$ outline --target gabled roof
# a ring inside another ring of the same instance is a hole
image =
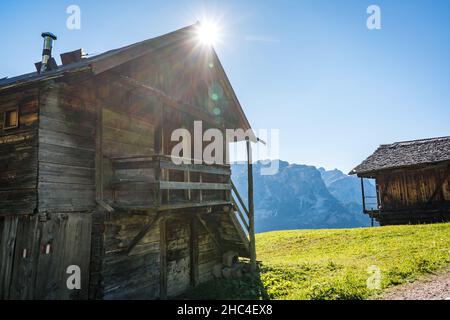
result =
[[[433,164],[446,161],[450,161],[450,137],[441,137],[437,138],[425,139],[400,142],[382,145],[370,156],[350,172],[350,174],[367,175],[383,170],[417,166],[422,165]]]
[[[193,25],[165,35],[153,38],[117,49],[111,50],[101,54],[88,58],[81,59],[80,61],[66,65],[58,66],[58,69],[46,72],[41,74],[34,72],[11,78],[0,79],[0,92],[7,89],[18,86],[40,81],[59,77],[71,73],[88,70],[95,74],[99,74],[110,69],[151,52],[173,44],[178,41],[185,41],[192,38],[195,25]]]
[[[84,72],[88,72],[94,75],[97,75],[125,63],[161,49],[173,45],[181,45],[188,42],[192,42],[198,23],[164,35],[100,54],[93,57],[81,59],[80,61],[66,65],[58,66],[58,69],[50,71],[40,74],[35,72],[11,78],[0,79],[0,93],[4,92],[10,89],[32,84],[47,80],[65,77],[75,73]],[[222,78],[233,101],[241,123],[244,129],[250,129],[251,127],[245,115],[226,74],[213,48],[213,57],[217,60],[219,77]]]

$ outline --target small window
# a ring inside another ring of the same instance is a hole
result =
[[[19,123],[19,115],[18,108],[14,108],[16,109],[11,109],[4,112],[3,119],[3,129],[6,130],[10,129],[17,128]]]

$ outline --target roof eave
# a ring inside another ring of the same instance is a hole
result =
[[[0,87],[0,94],[16,89],[29,86],[32,86],[45,81],[53,80],[62,78],[85,72],[91,72],[92,70],[90,64],[81,68],[76,69],[58,70],[51,74],[47,74],[40,76],[32,77],[28,80],[19,80],[15,82],[10,83]]]
[[[369,176],[373,177],[382,173],[395,170],[408,169],[417,169],[436,165],[438,166],[445,163],[450,163],[450,159],[446,160],[430,162],[427,162],[410,165],[399,166],[385,167],[376,169],[366,170],[357,170],[357,168],[353,169],[349,174],[350,175],[358,175],[358,177],[365,177]]]

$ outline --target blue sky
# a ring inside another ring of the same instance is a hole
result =
[[[274,1],[259,0],[195,1],[78,1],[10,1],[2,0],[0,4],[0,33],[2,44],[0,55],[0,77],[11,76],[33,71],[33,63],[40,60],[42,42],[40,31],[51,31],[59,36],[54,49],[57,54],[82,47],[89,53],[94,54],[166,33],[193,23],[205,16],[220,20],[223,36],[216,49],[250,122],[255,128],[280,129],[280,158],[291,162],[349,170],[372,152],[379,144],[428,137],[450,135],[450,1],[318,0]],[[372,4],[380,5],[382,15],[382,29],[369,31],[366,27],[366,8]],[[67,30],[66,25],[66,8],[73,3],[80,6],[82,14],[81,30]]]

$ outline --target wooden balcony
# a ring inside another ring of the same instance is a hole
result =
[[[128,209],[154,209],[158,211],[186,208],[225,205],[231,205],[231,171],[228,165],[184,164],[176,164],[173,157],[162,155],[142,156],[111,158],[112,175],[111,184],[113,206]],[[178,158],[175,160],[184,160]]]

